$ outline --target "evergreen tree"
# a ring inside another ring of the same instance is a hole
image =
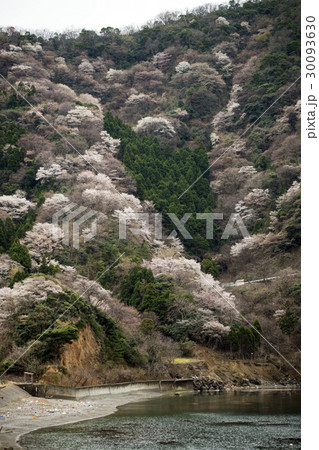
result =
[[[281,318],[279,322],[279,326],[283,333],[287,334],[289,336],[293,333],[295,329],[298,322],[298,319],[295,313],[291,310],[290,305],[286,305],[286,310],[284,314]]]
[[[260,323],[258,319],[255,319],[255,320],[252,325],[253,325],[252,332],[254,334],[256,343],[259,344],[261,340],[261,336],[262,330]]]
[[[21,264],[29,271],[31,268],[31,258],[28,250],[26,246],[20,244],[19,240],[15,239],[9,251],[9,256],[14,260]]]
[[[7,247],[6,230],[3,222],[1,218],[0,220],[0,253],[4,253],[6,251]]]
[[[120,298],[128,304],[135,307],[140,311],[155,312],[161,321],[164,321],[168,308],[174,297],[172,293],[172,281],[166,277],[162,276],[155,278],[151,270],[137,266],[132,268],[128,276],[123,281],[120,287]]]
[[[11,279],[10,282],[9,287],[12,288],[16,282],[19,282],[25,279],[28,275],[25,271],[22,271],[18,270]]]
[[[48,264],[48,258],[46,255],[42,257],[42,259],[41,264],[38,270],[39,272],[40,273],[52,275],[54,275],[58,272],[60,271],[59,265]]]
[[[215,279],[218,279],[220,275],[217,265],[211,257],[206,257],[208,258],[203,259],[201,263],[201,271],[207,274],[211,274]]]
[[[6,240],[7,241],[6,245],[6,249],[9,249],[11,246],[15,238],[15,228],[13,222],[10,218],[6,218],[4,226],[5,226]]]

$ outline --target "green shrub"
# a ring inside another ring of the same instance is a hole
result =
[[[18,270],[13,276],[10,281],[9,287],[12,288],[16,282],[19,282],[23,280],[29,276],[27,272]]]
[[[238,353],[242,356],[245,357],[249,356],[257,350],[260,343],[261,338],[260,334],[262,330],[259,322],[257,318],[253,323],[253,327],[237,326],[233,326],[228,337],[229,345],[231,350]]]
[[[218,279],[220,275],[217,265],[211,257],[206,257],[208,258],[203,259],[201,263],[201,271],[207,274],[211,274],[215,279]]]
[[[131,270],[127,277],[122,281],[120,288],[120,299],[128,304],[128,305],[133,306],[142,312],[154,312],[159,318],[163,322],[167,313],[167,311],[174,299],[172,292],[172,280],[166,276],[160,276],[155,279],[152,270],[135,266]]]
[[[31,268],[31,258],[28,250],[26,246],[22,245],[17,238],[16,238],[9,250],[9,256],[14,260],[21,264],[29,271]]]
[[[279,325],[279,326],[283,333],[288,335],[292,335],[299,321],[297,315],[292,311],[289,303],[287,303],[284,315],[280,318]]]
[[[142,319],[140,327],[141,332],[146,335],[150,335],[154,329],[155,327],[154,321],[151,319],[146,318]]]

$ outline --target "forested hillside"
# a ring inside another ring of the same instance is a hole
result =
[[[176,369],[177,360],[201,361],[206,351],[220,362],[202,369],[215,377],[238,382],[242,374],[223,373],[221,367],[234,360],[248,359],[258,362],[273,362],[281,371],[279,377],[298,376],[300,353],[300,8],[299,0],[266,0],[238,3],[233,0],[219,8],[208,4],[185,14],[166,12],[138,30],[121,31],[107,26],[100,31],[22,33],[13,28],[0,30],[0,338],[0,374],[18,378],[26,369],[47,382],[75,385],[198,374],[191,363]],[[124,217],[128,224],[124,240],[120,234],[119,219]],[[188,233],[174,232],[178,221],[182,221]],[[161,239],[156,232],[160,213],[163,218]],[[147,214],[151,223],[147,227],[138,213]],[[210,213],[218,213],[213,224],[206,221]],[[232,283],[239,279],[258,283]],[[84,218],[79,225],[74,224],[81,214]],[[77,225],[79,233],[78,243],[74,231]]]

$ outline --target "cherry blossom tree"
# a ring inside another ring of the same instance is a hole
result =
[[[276,206],[278,210],[283,209],[293,202],[296,196],[301,194],[300,193],[301,186],[300,182],[294,181],[293,183],[286,193],[279,197],[276,201]]]
[[[211,67],[208,63],[204,62],[205,63],[197,63],[191,64],[190,69],[186,73],[180,74],[175,75],[174,80],[179,84],[181,80],[186,86],[191,86],[197,83],[202,86],[216,94],[221,93],[226,87],[225,82],[222,77],[215,68]]]
[[[88,60],[84,59],[78,67],[79,71],[83,72],[90,75],[94,73],[95,71],[94,67],[93,66]]]
[[[42,276],[36,276],[34,277],[30,277],[20,282],[15,283],[12,289],[4,287],[5,288],[0,289],[0,323],[5,320],[16,310],[25,304],[31,305],[45,300],[49,294],[53,294],[61,292],[63,290],[59,283],[49,280]]]
[[[107,212],[111,212],[131,206],[135,210],[141,208],[140,202],[137,198],[132,195],[124,193],[120,193],[113,189],[96,189],[93,188],[89,189],[85,189],[82,194],[82,199],[85,204],[94,209],[101,210],[105,213]]]
[[[172,55],[167,52],[160,52],[153,56],[153,58],[152,61],[155,67],[159,68],[160,69],[165,69],[169,63],[172,57]]]
[[[42,167],[39,168],[38,171],[36,175],[36,179],[37,181],[42,180],[42,182],[47,179],[53,178],[57,178],[63,174],[64,173],[60,165],[56,163],[52,163],[50,167],[46,168]]]
[[[242,166],[238,171],[238,172],[245,180],[246,178],[248,179],[257,173],[257,171],[254,166],[249,165],[247,166]]]
[[[135,130],[138,134],[143,135],[141,134],[148,135],[161,135],[169,138],[174,136],[176,133],[172,124],[169,120],[163,117],[144,117],[136,124]]]
[[[112,68],[110,68],[107,73],[105,78],[106,78],[107,81],[111,81],[116,80],[119,82],[122,78],[124,74],[125,73],[121,70],[117,70]]]
[[[229,334],[230,330],[230,326],[225,326],[216,320],[212,320],[210,321],[205,323],[203,326],[202,334],[206,337],[208,337],[214,340],[216,339],[220,340],[224,337]]]
[[[10,281],[10,278],[18,271],[24,271],[24,267],[20,264],[18,262],[14,261],[6,254],[0,254],[0,286],[3,286]]]
[[[55,249],[59,248],[59,243],[63,236],[61,228],[51,223],[36,223],[31,230],[27,232],[25,236],[22,240],[22,244],[28,248],[31,258],[33,267],[38,267],[41,263],[42,259],[45,254],[52,255]]]
[[[231,91],[229,100],[226,107],[226,111],[223,110],[218,112],[214,117],[212,122],[213,128],[217,131],[222,130],[229,125],[229,122],[234,115],[236,111],[240,105],[238,101],[238,95],[242,88],[238,84],[234,84]]]
[[[91,119],[95,118],[93,112],[86,107],[77,105],[75,108],[69,111],[66,117],[66,120],[69,126],[73,126],[72,127],[81,125],[81,122],[85,119]]]
[[[225,18],[221,16],[217,18],[215,22],[216,22],[217,25],[221,25],[228,26],[229,24],[229,23],[226,18]]]
[[[74,267],[60,265],[61,271],[56,274],[56,277],[61,283],[80,295],[84,293],[84,297],[91,302],[91,304],[107,314],[114,319],[123,330],[130,336],[136,335],[141,322],[141,317],[135,308],[129,307],[113,296],[111,292],[103,288],[98,282],[94,283],[86,277],[79,275]]]
[[[219,141],[219,136],[214,132],[213,131],[210,135],[210,139],[212,146],[215,146]]]
[[[147,104],[154,102],[154,101],[150,95],[142,93],[138,93],[140,94],[131,94],[129,97],[126,101],[126,105],[129,106],[139,106]]]
[[[118,149],[120,145],[121,141],[120,139],[113,139],[107,131],[102,131],[100,134],[101,140],[106,150],[114,154],[117,153]]]
[[[187,73],[190,68],[190,64],[186,61],[182,61],[175,67],[175,71],[178,73]]]
[[[6,195],[0,196],[0,209],[6,212],[10,215],[12,219],[19,219],[26,215],[30,211],[35,210],[36,204],[28,200],[24,197],[24,193],[20,192],[13,195]]]
[[[224,312],[232,312],[235,300],[234,296],[223,289],[220,283],[209,274],[205,274],[201,271],[200,264],[194,260],[181,257],[173,257],[161,258],[155,257],[149,262],[144,262],[145,266],[152,269],[155,276],[166,274],[171,276],[176,280],[177,284],[191,292],[195,300],[199,307],[213,311],[217,309]]]

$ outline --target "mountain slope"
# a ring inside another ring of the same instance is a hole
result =
[[[300,45],[299,2],[267,0],[212,8],[206,5],[180,17],[169,13],[129,35],[107,27],[99,34],[85,29],[76,36],[64,34],[43,37],[10,29],[0,32],[0,169],[0,271],[2,276],[0,293],[1,345],[1,369],[17,374],[26,369],[59,383],[89,383],[153,377],[169,377],[173,358],[196,355],[198,345],[216,350],[223,359],[252,357],[277,363],[277,352],[261,337],[260,333],[295,366],[299,368],[300,266]],[[222,283],[239,279],[252,280],[280,275],[279,280],[234,287],[228,293]],[[126,239],[120,235],[119,218],[128,222]],[[177,223],[185,216],[185,231],[173,235]],[[87,213],[77,239],[76,220]],[[62,227],[62,220],[72,208],[78,211]],[[158,214],[163,214],[162,239],[158,232]],[[220,213],[212,225],[205,221],[210,213]],[[149,214],[149,230],[137,213]],[[290,364],[283,361],[284,370],[297,376]],[[31,344],[31,348],[17,364],[13,363]],[[87,344],[89,350],[82,358],[80,349]],[[76,302],[61,318],[64,309]]]

